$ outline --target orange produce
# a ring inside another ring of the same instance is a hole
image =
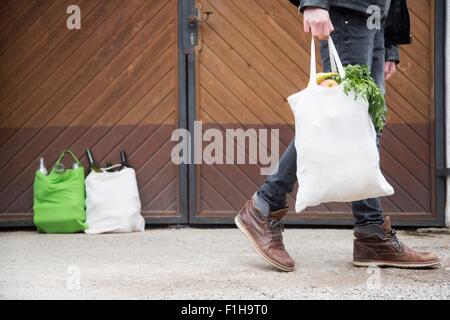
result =
[[[331,79],[328,79],[323,81],[319,84],[321,85],[319,86],[326,87],[330,88],[335,87],[339,85],[335,80]]]

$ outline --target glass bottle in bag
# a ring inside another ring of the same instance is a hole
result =
[[[86,150],[86,155],[88,160],[89,166],[89,172],[92,171],[100,173],[102,172],[99,165],[95,162],[92,151],[89,149]]]
[[[128,160],[128,158],[126,153],[125,151],[121,151],[120,153],[121,165],[122,165],[120,169],[123,170],[121,169],[128,168],[133,168],[129,165]]]
[[[42,156],[40,159],[40,163],[38,171],[45,175],[48,175],[48,171],[45,166],[44,159]]]

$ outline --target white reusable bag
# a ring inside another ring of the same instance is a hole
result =
[[[311,48],[311,59],[310,80],[307,88],[289,97],[288,101],[293,111],[295,118],[295,145],[297,152],[297,176],[299,185],[295,209],[299,213],[308,207],[330,202],[347,202],[392,195],[394,191],[381,172],[379,164],[379,156],[376,144],[376,132],[368,111],[368,103],[359,97],[356,101],[353,93],[345,94],[341,85],[331,88],[319,86],[316,81],[316,64],[314,39],[312,39]],[[329,37],[330,60],[333,71],[337,70],[342,78],[346,75],[331,37]]]
[[[145,230],[145,221],[141,214],[141,205],[135,172],[133,168],[125,168],[119,171],[109,172],[105,170],[119,167],[122,165],[115,165],[109,168],[102,168],[102,172],[98,172],[92,171],[87,177],[85,182],[86,190],[86,213],[88,229],[84,233],[89,234],[114,233],[141,232]]]

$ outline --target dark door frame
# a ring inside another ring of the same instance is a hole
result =
[[[181,8],[183,15],[180,15],[180,23],[183,34],[183,43],[180,49],[186,56],[184,68],[186,68],[186,83],[184,87],[182,87],[187,89],[186,96],[187,129],[192,133],[194,132],[194,122],[197,116],[196,111],[196,60],[195,49],[198,38],[198,23],[193,23],[190,21],[190,17],[197,16],[196,1],[194,0],[178,0],[179,5]],[[211,221],[206,221],[195,216],[196,210],[197,185],[196,178],[196,165],[188,165],[187,171],[188,186],[187,190],[188,223],[193,224],[209,224]],[[228,221],[224,223],[230,223]]]
[[[434,58],[435,64],[435,80],[434,84],[435,104],[435,141],[436,177],[436,208],[437,216],[434,222],[436,226],[446,226],[445,217],[445,211],[447,188],[447,182],[448,170],[446,175],[440,174],[442,169],[446,167],[446,103],[446,93],[445,86],[446,76],[445,72],[446,48],[446,6],[444,0],[435,0],[435,54]]]
[[[435,51],[434,55],[435,67],[435,121],[434,125],[435,143],[435,201],[436,215],[426,219],[422,218],[411,218],[397,222],[396,225],[418,227],[440,227],[445,226],[446,177],[441,172],[446,165],[445,103],[445,63],[446,9],[444,0],[435,0]],[[186,60],[180,59],[180,69],[185,68],[186,72],[185,76],[186,82],[180,86],[180,90],[186,88],[187,92],[185,97],[187,102],[185,107],[180,100],[180,106],[187,114],[182,118],[187,120],[187,127],[190,132],[194,132],[193,127],[196,116],[196,65],[195,48],[197,40],[197,31],[198,27],[196,23],[190,24],[189,16],[197,16],[195,0],[179,0],[179,5],[181,9],[180,22],[180,30],[183,34],[183,41],[180,51],[186,56]],[[196,165],[189,165],[187,169],[188,173],[188,199],[188,223],[193,224],[230,224],[233,220],[226,218],[201,218],[196,216],[197,192],[197,170]],[[348,225],[352,223],[352,219],[341,218],[337,221],[330,219],[323,219],[316,221],[285,221],[290,225]]]

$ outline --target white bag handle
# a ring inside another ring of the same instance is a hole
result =
[[[328,36],[328,43],[330,60],[330,64],[333,72],[339,71],[338,72],[341,78],[345,78],[345,71],[336,49],[331,36]],[[311,42],[311,58],[310,73],[310,77],[309,86],[317,86],[316,77],[317,73],[316,69],[316,65],[315,44],[314,37],[312,37]]]
[[[105,168],[101,168],[100,167],[101,171],[105,172],[109,172],[109,170],[121,167],[123,165],[121,164],[116,164]]]
[[[337,67],[335,59],[333,53],[332,48],[329,43],[328,47],[329,51],[329,55],[331,70],[332,72],[337,73]],[[330,36],[329,38],[331,38]]]

